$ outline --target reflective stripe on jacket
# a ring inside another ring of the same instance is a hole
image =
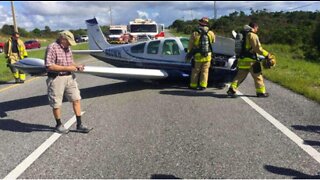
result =
[[[261,44],[257,35],[258,34],[252,33],[254,32],[250,32],[247,34],[245,48],[254,55],[259,54],[265,56],[269,55],[268,54],[268,52],[262,48]],[[251,56],[252,57],[248,57],[240,58],[238,62],[238,68],[241,69],[250,69],[251,66],[255,61],[256,63],[256,59]]]
[[[22,40],[18,39],[17,42],[18,49],[21,60],[22,59],[27,56],[28,56],[25,46]],[[7,57],[13,56],[12,55],[12,38],[9,38],[9,39],[5,45],[4,48],[4,52]]]

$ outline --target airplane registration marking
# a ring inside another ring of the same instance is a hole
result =
[[[106,49],[105,51],[106,55],[110,56],[115,57],[121,58],[121,52],[118,50],[110,49]]]

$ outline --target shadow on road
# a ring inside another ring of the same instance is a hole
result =
[[[316,141],[306,140],[304,140],[304,144],[312,146],[320,146],[320,142]]]
[[[170,91],[160,91],[160,94],[172,95],[185,96],[209,96],[219,98],[228,98],[227,94],[216,94],[211,92],[201,91],[197,91],[189,90],[188,87],[189,79],[181,80],[171,79],[173,80],[167,80],[151,81],[149,82],[137,80],[132,80],[111,84],[103,85],[92,87],[80,89],[81,95],[83,99],[93,98],[97,97],[117,94],[138,91],[146,89],[159,89],[157,90],[171,88],[176,90]],[[5,112],[11,111],[30,108],[48,105],[48,99],[46,94],[44,95],[31,97],[20,99],[4,102],[0,102],[0,117],[6,117],[7,113]],[[223,87],[216,87],[212,85],[207,89],[213,88],[217,89],[221,89]],[[184,91],[178,91],[179,89]],[[245,95],[249,98],[250,96]]]
[[[188,90],[180,91],[175,91],[177,90],[169,91],[160,91],[160,94],[168,95],[181,96],[199,97],[203,96],[219,98],[230,98],[226,95],[228,94],[216,94],[212,92],[200,91],[192,90],[186,89]]]
[[[0,80],[0,84],[17,84],[15,82],[1,81]]]
[[[320,178],[320,174],[316,175],[310,175],[300,172],[299,171],[287,168],[278,167],[270,165],[265,165],[264,168],[268,171],[272,173],[281,175],[288,176],[293,179],[318,179]]]
[[[320,126],[308,125],[304,126],[300,125],[292,125],[293,128],[297,130],[306,131],[306,132],[319,133],[320,135]],[[312,146],[320,146],[320,141],[314,141],[308,140],[304,140],[304,144]]]
[[[93,98],[103,96],[118,94],[142,90],[147,89],[159,89],[171,87],[178,88],[184,88],[179,84],[171,82],[167,83],[157,82],[145,82],[136,80],[128,81],[111,84],[103,85],[92,87],[80,89],[81,95],[83,99]],[[36,107],[48,105],[48,99],[46,94],[44,95],[36,96],[4,102],[0,102],[0,117],[2,118],[7,116],[6,112],[11,111]]]
[[[292,126],[294,129],[299,130],[310,132],[319,133],[320,135],[320,126],[315,126],[309,125],[305,126],[299,125],[292,125]]]
[[[54,128],[49,126],[36,124],[23,123],[19,121],[11,119],[0,119],[0,130],[18,132],[23,132],[27,133],[35,131],[48,131],[53,132],[54,130]]]
[[[257,97],[253,95],[239,95],[231,97],[226,94],[227,93],[221,94],[217,94],[214,92],[203,91],[195,90],[185,89],[187,90],[181,91],[174,90],[170,91],[166,90],[167,91],[160,91],[160,94],[168,95],[181,96],[191,96],[189,97],[199,96],[197,97],[205,96],[217,98],[229,98],[231,99],[239,97]]]
[[[177,177],[176,177],[173,175],[159,174],[155,174],[151,175],[150,179],[182,179]]]

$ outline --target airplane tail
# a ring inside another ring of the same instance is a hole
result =
[[[112,45],[106,41],[106,39],[96,19],[97,18],[92,18],[94,19],[90,19],[86,20],[87,29],[89,40],[89,49],[92,50],[103,50]]]

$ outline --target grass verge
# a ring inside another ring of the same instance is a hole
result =
[[[9,68],[6,67],[6,60],[3,52],[0,55],[0,83],[4,83],[13,79],[13,77],[9,69]],[[44,59],[45,53],[45,49],[42,49],[38,50],[28,51],[28,57],[30,57]],[[88,49],[88,43],[82,43],[72,47],[73,50],[84,50]],[[78,59],[88,55],[84,55],[74,54],[74,57],[75,61]]]
[[[316,102],[320,103],[320,72],[319,74],[320,65],[319,63],[309,62],[302,59],[301,52],[296,48],[292,47],[288,45],[279,45],[276,44],[272,45],[264,45],[264,48],[270,52],[276,55],[277,63],[275,68],[271,69],[267,69],[263,70],[263,73],[266,78],[291,90],[297,93],[316,101]]]

